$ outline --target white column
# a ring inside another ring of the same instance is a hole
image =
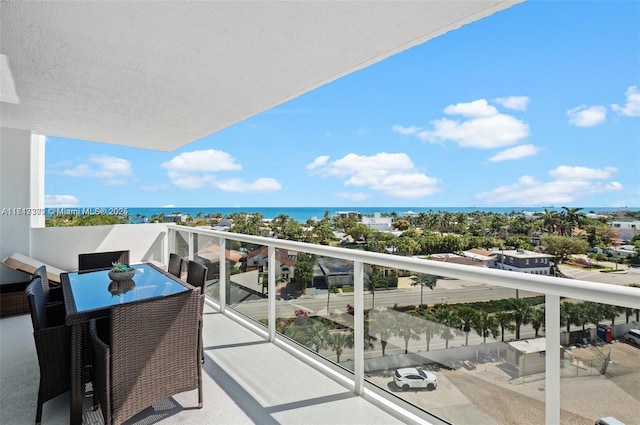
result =
[[[219,297],[220,313],[224,313],[226,304],[226,258],[226,239],[219,237],[219,246],[220,250],[219,259],[219,283],[220,281]]]
[[[276,333],[276,319],[275,302],[276,298],[275,294],[276,266],[276,248],[270,245],[268,248],[268,333],[269,333],[268,337],[270,342],[274,341]]]
[[[30,193],[30,208],[44,211],[45,205],[45,143],[46,137],[41,135],[32,134],[31,139]],[[31,227],[40,228],[45,227],[45,215],[37,213],[30,216],[31,223]]]
[[[354,381],[354,393],[358,395],[362,395],[364,391],[364,302],[364,280],[363,263],[356,261],[354,263]]]
[[[546,403],[545,407],[546,425],[556,425],[560,423],[560,392],[561,372],[560,368],[561,364],[560,353],[560,300],[559,296],[546,294],[545,299],[546,358],[545,359],[546,364],[545,383],[545,391]]]

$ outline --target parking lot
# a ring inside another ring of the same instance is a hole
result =
[[[369,379],[376,384],[420,407],[455,424],[499,424],[512,425],[541,424],[545,422],[545,385],[544,374],[533,375],[526,377],[512,377],[500,361],[478,364],[472,371],[462,368],[455,370],[431,370],[438,376],[438,387],[435,391],[421,390],[402,391],[393,384],[392,371],[381,372]],[[627,424],[640,424],[638,417],[640,410],[640,348],[621,342],[615,342],[601,347],[573,348],[564,361],[561,388],[562,405],[561,418],[562,424],[577,425],[592,425],[598,417],[613,416]],[[610,349],[611,360],[605,376],[601,375],[598,368],[586,371],[590,364],[599,365],[600,352],[608,353]],[[578,367],[582,373],[573,373]],[[581,360],[574,364],[573,358]]]

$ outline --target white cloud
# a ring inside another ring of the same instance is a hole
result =
[[[259,178],[252,182],[246,182],[241,179],[231,179],[216,181],[213,184],[221,190],[228,192],[240,192],[244,193],[253,192],[271,192],[280,190],[282,186],[274,178]]]
[[[489,159],[489,161],[494,162],[498,162],[506,160],[513,160],[535,155],[541,149],[537,146],[530,144],[526,145],[522,145],[507,149],[498,153]]]
[[[241,166],[235,162],[232,156],[225,152],[212,149],[207,150],[193,151],[183,153],[162,164],[162,167],[166,168],[171,171],[182,172],[211,172],[237,170],[241,170]]]
[[[348,200],[354,202],[361,202],[369,198],[369,196],[365,194],[361,193],[353,193],[341,192],[336,194],[337,197]]]
[[[594,106],[588,107],[585,105],[581,105],[567,111],[570,123],[579,127],[591,127],[603,123],[606,118],[606,108],[599,106]]]
[[[417,171],[411,159],[405,153],[386,153],[382,152],[371,156],[364,156],[351,153],[335,161],[326,163],[319,168],[320,174],[325,177],[332,176],[346,179],[343,184],[346,186],[364,187],[381,192],[390,197],[403,198],[419,198],[427,196],[439,191],[438,180]]]
[[[507,108],[517,110],[523,111],[527,108],[529,100],[530,100],[528,96],[512,96],[508,97],[497,98],[493,99],[495,102]]]
[[[538,205],[572,203],[593,195],[618,191],[622,190],[622,185],[616,181],[597,181],[608,179],[616,169],[611,167],[607,167],[603,169],[593,169],[577,166],[561,166],[549,171],[549,175],[555,180],[547,182],[541,182],[531,176],[521,176],[516,183],[501,186],[489,191],[478,194],[476,198],[490,205],[502,204],[507,205],[522,205],[533,206]]]
[[[484,98],[470,102],[460,103],[453,105],[449,105],[444,109],[444,113],[450,115],[461,115],[467,117],[487,117],[497,115],[498,113],[497,109],[493,106],[488,104],[488,103]]]
[[[402,135],[413,135],[420,131],[422,129],[419,127],[414,126],[406,127],[399,125],[394,125],[393,127],[392,125],[392,130]]]
[[[163,184],[159,184],[161,185],[144,185],[140,186],[140,189],[147,192],[152,192],[163,191],[167,189],[169,185]]]
[[[60,174],[75,177],[86,177],[104,179],[104,184],[110,186],[125,185],[130,182],[130,177],[133,173],[130,161],[112,156],[103,155],[99,156],[95,155],[89,157],[86,163],[78,164],[73,168],[64,170]]]
[[[237,164],[231,155],[226,152],[211,149],[207,150],[184,152],[161,165],[168,170],[167,175],[173,184],[183,189],[195,189],[208,186],[217,188],[226,192],[270,192],[282,189],[281,185],[275,179],[262,177],[252,182],[248,182],[237,178],[224,179],[219,177],[214,173],[222,171],[236,171],[242,169],[241,165]]]
[[[167,205],[163,205],[162,208],[175,208],[175,205],[173,204],[165,204]]]
[[[602,169],[594,169],[586,167],[576,166],[566,166],[564,165],[550,171],[549,175],[554,178],[564,180],[597,180],[611,178],[612,174],[618,171],[615,167],[606,167]]]
[[[75,207],[79,205],[79,200],[75,196],[71,195],[45,195],[45,207],[49,208],[64,207]]]
[[[631,86],[625,91],[626,99],[626,104],[622,106],[615,104],[612,105],[612,109],[617,112],[623,115],[631,117],[636,117],[640,116],[640,93],[638,90],[637,86]]]
[[[452,115],[460,115],[465,118],[461,120],[445,117],[432,121],[433,129],[423,130],[417,133],[417,137],[424,141],[435,142],[453,142],[462,147],[468,147],[481,149],[498,148],[512,145],[527,137],[530,133],[528,124],[510,115],[501,113],[484,99],[480,99],[471,102],[452,105],[447,106],[444,110],[445,114]]]
[[[325,155],[324,155],[316,158],[315,158],[313,162],[306,165],[307,170],[313,170],[318,168],[326,164],[331,156]]]

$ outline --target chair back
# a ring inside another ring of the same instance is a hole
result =
[[[202,264],[196,261],[190,260],[188,263],[187,276],[186,280],[190,285],[201,288],[201,292],[204,293],[205,288],[205,284],[208,268]]]
[[[129,264],[130,252],[129,250],[124,250],[120,251],[101,252],[87,253],[78,254],[78,271],[84,271],[104,269],[109,269],[112,267],[112,263],[117,262],[125,264]]]
[[[169,273],[181,279],[183,258],[179,255],[171,252],[169,259],[168,269],[168,273]]]
[[[32,280],[39,276],[40,280],[43,290],[44,293],[47,294],[47,298],[50,290],[47,273],[45,265],[41,266],[35,270],[32,276]]]
[[[198,388],[201,384],[200,349],[198,319],[200,312],[200,292],[199,287],[189,291],[141,302],[116,305],[111,309],[109,355],[102,358],[108,363],[103,371],[110,371],[110,375],[104,382],[111,388],[95,388],[104,401],[108,401],[104,397],[108,395],[111,408],[107,411],[103,408],[106,421],[110,415],[111,423],[120,423],[155,403],[180,392]]]

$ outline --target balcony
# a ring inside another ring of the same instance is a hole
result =
[[[640,408],[638,348],[617,340],[627,328],[638,327],[636,315],[626,317],[622,308],[614,323],[612,343],[601,343],[594,324],[572,327],[569,334],[561,318],[561,304],[590,302],[632,309],[640,308],[640,291],[630,287],[481,268],[252,236],[160,224],[93,228],[33,228],[34,256],[61,268],[72,269],[77,253],[90,248],[96,250],[130,248],[133,261],[165,261],[171,251],[208,264],[210,272],[207,286],[208,304],[205,322],[204,409],[194,409],[195,394],[185,393],[171,399],[168,412],[144,412],[142,416],[159,423],[300,423],[301,418],[310,423],[577,423],[591,423],[601,416],[612,416],[631,424]],[[29,423],[35,411],[36,360],[27,316],[18,316],[1,320],[2,423]],[[529,300],[546,313],[537,331],[530,325],[521,325],[519,341],[509,329],[494,338],[491,332],[480,333],[445,315],[435,318],[419,312],[441,313],[467,302],[500,300]],[[290,297],[281,273],[288,269],[283,259],[294,252],[335,259],[353,265],[347,273],[353,284],[333,291],[311,288],[296,298]],[[437,390],[411,389],[404,391],[392,382],[394,369],[409,366],[433,371],[439,380]],[[68,413],[65,395],[45,405],[44,423],[67,423]],[[399,276],[398,288],[371,291],[367,283],[376,269]],[[261,271],[240,268],[237,253],[251,253],[258,247],[267,254]],[[419,273],[439,276],[435,289],[407,285],[407,277]],[[67,240],[83,241],[83,246],[56,252],[54,242],[64,234]],[[589,345],[581,348],[575,344],[577,336],[588,338]],[[419,304],[424,308],[408,310],[404,307]],[[600,324],[612,324],[608,318]],[[314,340],[316,334],[325,339]]]

